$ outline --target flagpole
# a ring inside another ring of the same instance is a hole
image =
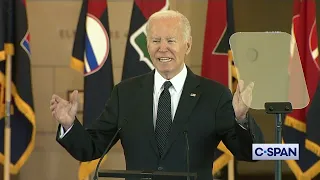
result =
[[[4,155],[5,159],[4,168],[4,180],[10,180],[10,168],[11,148],[11,132],[10,119],[10,115],[11,95],[11,63],[12,57],[11,55],[7,55],[6,64],[6,78],[5,83],[6,81],[5,90],[6,105],[5,108],[5,140]]]
[[[228,180],[234,180],[235,179],[234,176],[234,160],[233,157],[230,161],[229,159],[228,166]]]
[[[232,73],[231,67],[232,65],[232,59],[234,59],[230,57],[232,57],[231,51],[229,51],[228,54],[228,86],[231,92],[234,93],[232,92],[233,90]],[[228,173],[228,180],[234,180],[234,159],[232,156],[232,159],[228,161],[228,167],[227,165]]]

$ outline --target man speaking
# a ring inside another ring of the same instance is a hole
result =
[[[243,101],[242,95],[250,100],[253,83],[244,90],[244,84],[241,80],[233,98],[228,88],[214,81],[195,75],[185,64],[185,60],[191,49],[192,45],[191,29],[188,19],[183,15],[175,11],[169,10],[155,13],[149,19],[147,26],[147,48],[155,69],[147,74],[126,80],[117,84],[114,88],[111,96],[98,119],[92,123],[90,128],[84,129],[76,117],[77,107],[77,91],[73,92],[70,102],[55,95],[52,96],[50,109],[54,118],[59,124],[57,135],[57,141],[76,159],[80,161],[89,161],[100,158],[110,142],[113,146],[120,138],[124,151],[127,170],[149,170],[183,172],[196,172],[199,180],[213,180],[212,173],[214,154],[218,144],[221,140],[238,160],[252,161],[252,143],[264,143],[262,132],[248,112],[248,108]],[[186,153],[186,146],[189,146],[189,154]],[[113,136],[117,133],[116,138],[111,143]]]

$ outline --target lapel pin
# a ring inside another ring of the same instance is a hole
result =
[[[195,97],[197,95],[195,93],[191,93],[190,96]]]

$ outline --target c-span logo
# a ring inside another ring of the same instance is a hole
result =
[[[252,159],[255,160],[299,160],[299,144],[253,144],[252,147]]]

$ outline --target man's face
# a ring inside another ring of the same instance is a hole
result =
[[[190,52],[191,46],[191,38],[186,41],[184,40],[182,27],[180,24],[180,19],[176,17],[168,17],[166,18],[159,18],[153,19],[150,23],[150,30],[148,36],[148,51],[154,66],[165,79],[170,79],[176,75],[182,70],[185,58],[186,55]]]

